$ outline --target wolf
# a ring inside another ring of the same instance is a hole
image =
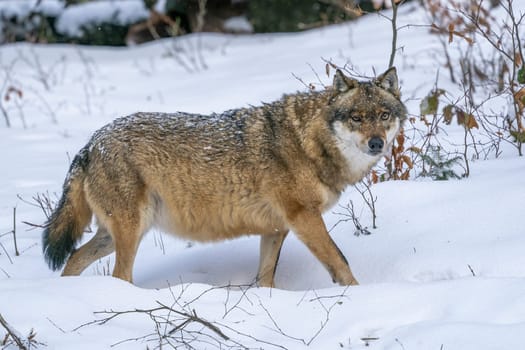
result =
[[[74,158],[63,186],[63,193],[55,209],[46,223],[42,238],[44,257],[51,269],[57,270],[66,264],[62,275],[78,275],[93,262],[111,253],[116,252],[113,276],[132,282],[132,270],[138,246],[144,234],[154,226],[184,238],[202,242],[226,240],[245,235],[260,235],[259,267],[256,280],[260,286],[274,287],[274,277],[282,244],[289,231],[293,232],[325,267],[335,282],[345,286],[358,284],[346,259],[329,235],[321,214],[335,204],[346,187],[361,180],[390,148],[407,115],[407,111],[400,98],[397,73],[394,66],[373,80],[361,81],[348,77],[339,68],[335,73],[332,86],[321,91],[298,92],[286,95],[274,102],[252,107],[229,110],[219,114],[204,115],[187,113],[138,113],[116,119],[96,132]],[[79,248],[75,248],[94,215],[98,228],[92,239]]]

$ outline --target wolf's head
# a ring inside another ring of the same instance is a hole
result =
[[[365,157],[371,161],[376,160],[388,150],[406,118],[407,111],[400,99],[396,70],[393,66],[374,80],[366,82],[360,82],[344,75],[340,70],[336,71],[333,84],[333,97],[331,101],[330,120],[330,125],[338,140],[340,147],[347,158]]]

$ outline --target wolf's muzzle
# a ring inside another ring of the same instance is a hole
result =
[[[373,155],[376,155],[382,152],[384,146],[384,142],[381,137],[374,136],[368,141],[369,153]]]

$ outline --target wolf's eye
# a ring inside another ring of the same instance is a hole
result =
[[[390,113],[386,112],[382,112],[380,116],[381,120],[388,120],[390,117]]]
[[[362,120],[362,119],[359,115],[353,114],[349,117],[355,122],[361,122]]]

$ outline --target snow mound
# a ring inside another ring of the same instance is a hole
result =
[[[80,4],[66,8],[57,19],[56,28],[60,33],[75,37],[80,37],[83,33],[83,28],[91,27],[115,20],[117,24],[124,25],[128,25],[148,18],[149,13],[142,0],[137,0],[115,1],[107,0],[109,1],[99,1]]]

